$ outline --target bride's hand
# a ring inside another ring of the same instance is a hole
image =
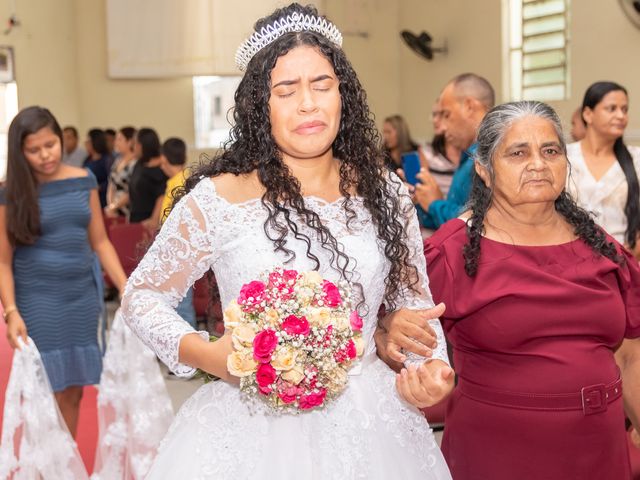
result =
[[[385,350],[388,357],[393,361],[403,363],[406,359],[403,350],[428,358],[432,356],[432,351],[437,345],[437,335],[427,321],[441,317],[445,310],[445,305],[441,303],[430,309],[418,310],[400,309],[385,316],[380,323],[382,327],[387,333]]]
[[[432,406],[440,402],[449,395],[454,386],[454,371],[444,362],[440,360],[432,360],[424,363],[418,367],[414,365],[410,365],[408,369],[402,369],[401,373],[396,376],[396,387],[401,397],[411,404],[419,408],[423,408]]]

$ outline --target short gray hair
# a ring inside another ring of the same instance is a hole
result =
[[[544,103],[536,101],[518,101],[498,105],[486,114],[479,127],[477,139],[478,145],[474,161],[486,168],[492,179],[494,175],[492,160],[507,131],[514,122],[528,116],[532,116],[542,118],[551,122],[557,134],[560,145],[566,155],[566,144],[564,140],[560,119],[552,107]]]
[[[453,85],[455,94],[458,96],[469,97],[476,99],[488,110],[494,107],[495,103],[495,92],[489,81],[485,79],[485,78],[473,73],[465,73],[455,76],[449,83]]]

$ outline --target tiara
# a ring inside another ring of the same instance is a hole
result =
[[[243,72],[250,61],[256,53],[286,33],[292,32],[313,31],[322,35],[340,48],[342,45],[342,35],[338,29],[334,24],[323,18],[310,15],[305,15],[295,12],[285,17],[278,19],[271,24],[261,28],[260,32],[255,32],[239,46],[236,52],[235,59],[236,66]]]

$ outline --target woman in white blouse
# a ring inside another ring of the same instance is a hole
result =
[[[640,170],[640,147],[628,147],[624,144],[623,135],[628,122],[628,96],[625,88],[613,82],[596,82],[587,89],[582,106],[582,118],[586,126],[586,135],[583,140],[567,145],[567,155],[571,163],[571,174],[568,181],[568,188],[580,206],[595,214],[595,220],[610,234],[633,251],[637,258],[640,254],[637,238],[640,227],[640,191],[638,178]]]

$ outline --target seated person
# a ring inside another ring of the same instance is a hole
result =
[[[449,220],[459,215],[468,199],[471,187],[472,159],[476,147],[475,140],[478,128],[487,111],[494,106],[495,96],[493,89],[487,80],[475,74],[468,73],[457,76],[446,85],[440,96],[443,129],[446,141],[461,151],[459,166],[453,176],[450,189],[445,199],[435,179],[426,168],[417,175],[420,182],[416,185],[415,194],[419,219],[422,226],[429,229],[436,229]]]

